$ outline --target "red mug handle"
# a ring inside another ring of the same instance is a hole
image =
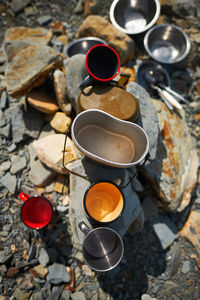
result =
[[[24,202],[29,198],[31,197],[27,194],[21,192],[19,195],[19,198]]]

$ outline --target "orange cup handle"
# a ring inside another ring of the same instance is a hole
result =
[[[19,198],[24,202],[29,198],[31,197],[27,194],[21,192],[19,195]]]

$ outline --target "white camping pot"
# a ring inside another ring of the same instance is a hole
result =
[[[103,111],[96,109],[89,109],[78,114],[72,124],[71,131],[72,139],[79,150],[86,156],[102,164],[119,168],[127,168],[139,164],[144,159],[148,152],[149,148],[149,141],[146,133],[143,128],[136,124],[128,121],[121,120]]]

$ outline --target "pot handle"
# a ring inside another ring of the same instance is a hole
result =
[[[31,197],[27,194],[21,192],[19,195],[19,198],[24,202],[29,198]]]
[[[79,229],[86,235],[88,235],[88,234],[90,231],[89,227],[82,221],[78,224]]]

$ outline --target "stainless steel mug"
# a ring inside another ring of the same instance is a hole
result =
[[[94,270],[100,272],[104,272],[109,271],[118,265],[123,257],[124,249],[123,241],[117,232],[110,228],[106,227],[100,227],[90,230],[84,222],[80,222],[78,225],[79,229],[84,233],[86,237],[84,239],[82,247],[83,256],[87,264]]]

